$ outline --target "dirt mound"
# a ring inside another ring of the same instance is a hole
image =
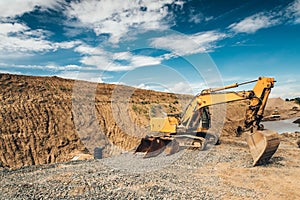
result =
[[[280,98],[272,98],[268,99],[268,101],[266,107],[268,109],[283,108],[287,106],[285,106],[285,102],[282,98],[278,97]]]
[[[292,118],[295,117],[300,116],[300,111],[299,113],[300,107],[300,106],[294,102],[292,101],[286,101],[281,98],[270,98],[267,103],[265,111],[265,118],[268,119],[268,118],[272,119],[272,114],[277,114],[275,115],[281,116],[276,120]]]

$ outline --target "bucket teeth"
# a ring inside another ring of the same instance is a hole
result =
[[[140,144],[137,148],[135,152],[144,152],[147,154],[143,157],[145,158],[154,157],[158,155],[164,151],[169,144],[169,143],[173,141],[174,139],[170,137],[166,138],[160,137],[147,137],[142,139]],[[172,150],[168,150],[171,152],[172,152]]]

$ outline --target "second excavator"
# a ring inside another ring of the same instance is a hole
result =
[[[253,158],[253,166],[263,164],[269,161],[270,159],[276,151],[280,143],[278,133],[270,130],[264,130],[263,126],[260,123],[263,117],[264,110],[271,90],[274,86],[275,81],[274,78],[260,77],[257,80],[245,82],[239,84],[237,83],[223,87],[206,89],[194,97],[182,114],[173,114],[163,118],[150,118],[150,125],[153,135],[142,138],[140,145],[137,147],[136,152],[146,152],[145,157],[153,157],[165,151],[168,155],[179,151],[181,147],[193,147],[203,149],[207,146],[207,135],[218,137],[213,140],[217,143],[219,141],[218,136],[209,132],[211,125],[211,119],[209,110],[209,106],[231,102],[245,100],[249,100],[250,103],[246,110],[244,125],[235,128],[239,136],[242,132],[246,132],[246,140]],[[237,87],[241,85],[253,83],[253,82],[257,82],[252,90],[236,92],[232,91],[224,92],[224,90]]]

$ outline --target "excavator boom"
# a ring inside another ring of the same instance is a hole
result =
[[[275,82],[274,78],[260,77],[257,80],[245,82],[240,84],[236,83],[224,87],[205,89],[199,94],[195,96],[181,116],[170,115],[165,118],[151,118],[150,123],[151,131],[160,133],[159,135],[148,136],[142,140],[135,152],[146,152],[146,157],[156,156],[168,147],[169,151],[173,153],[179,150],[179,146],[191,146],[203,149],[205,148],[206,142],[202,135],[208,133],[210,126],[210,121],[209,106],[248,99],[251,103],[247,109],[243,127],[237,127],[238,133],[245,132],[247,133],[246,140],[250,149],[251,154],[254,160],[253,165],[258,165],[268,161],[276,151],[279,145],[280,141],[277,133],[269,130],[264,130],[260,124],[269,95],[273,87]],[[237,87],[241,85],[247,84],[257,82],[253,89],[254,90],[235,92],[222,92],[225,90]],[[189,144],[184,143],[189,139]]]

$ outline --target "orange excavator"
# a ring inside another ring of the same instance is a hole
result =
[[[215,143],[219,142],[218,136],[209,132],[211,125],[211,119],[209,110],[209,106],[231,102],[245,100],[249,100],[250,103],[246,111],[244,125],[237,127],[237,136],[244,132],[246,133],[246,140],[253,158],[253,166],[264,164],[268,161],[276,151],[280,143],[278,133],[270,130],[265,130],[260,123],[263,117],[264,110],[271,90],[274,86],[275,81],[274,78],[260,77],[256,80],[242,83],[237,83],[223,87],[206,89],[194,97],[182,114],[173,114],[163,118],[151,118],[150,123],[151,131],[153,135],[142,138],[140,145],[137,147],[136,152],[144,152],[146,157],[151,157],[156,156],[164,151],[168,154],[172,154],[177,152],[183,147],[189,147],[205,149],[208,142],[208,138],[212,138]],[[241,91],[237,92],[231,91],[223,91],[231,88],[235,88],[241,85],[249,84],[255,82],[257,82],[251,91]]]

